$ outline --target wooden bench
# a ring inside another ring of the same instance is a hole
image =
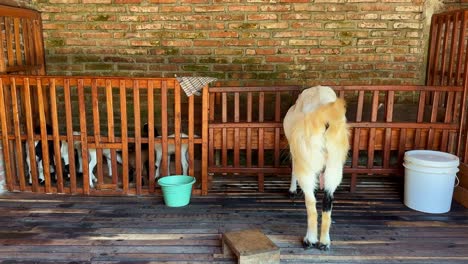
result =
[[[261,230],[255,229],[247,230],[227,232],[223,234],[222,243],[224,256],[229,256],[236,255],[238,259],[238,264],[267,264],[280,263],[280,250]]]

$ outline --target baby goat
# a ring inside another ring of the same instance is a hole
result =
[[[296,193],[296,180],[304,192],[307,211],[307,232],[303,240],[304,248],[316,247],[322,250],[329,250],[330,246],[329,230],[331,225],[331,214],[333,199],[333,194],[342,180],[343,166],[346,160],[349,147],[349,134],[345,115],[346,111],[344,99],[337,99],[335,92],[330,87],[322,86],[317,86],[303,90],[294,104],[288,111],[283,122],[284,129],[290,148],[292,163],[292,175],[290,193]],[[322,219],[320,240],[318,240],[317,214],[315,192],[319,186],[324,189],[324,195],[322,207]]]

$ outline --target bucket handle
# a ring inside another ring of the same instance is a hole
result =
[[[460,182],[459,178],[457,177],[459,176],[455,176],[456,178],[456,183],[454,187],[454,188],[459,186]]]

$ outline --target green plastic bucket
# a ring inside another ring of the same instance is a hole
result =
[[[193,176],[179,175],[174,175],[170,176],[163,177],[158,180],[158,183],[161,187],[164,199],[166,205],[170,207],[179,207],[187,205],[190,201],[191,194],[192,190],[192,187],[196,180]]]

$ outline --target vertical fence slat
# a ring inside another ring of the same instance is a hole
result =
[[[0,50],[1,51],[0,54],[0,73],[4,73],[7,71],[5,55],[3,51],[6,49],[5,48],[4,43],[6,40],[6,39],[5,35],[0,33]],[[0,24],[5,21],[5,17],[0,17]]]
[[[383,164],[383,168],[389,168],[390,156],[391,149],[392,135],[392,128],[385,128],[385,134],[384,147]],[[385,122],[390,123],[393,121],[394,102],[395,92],[393,91],[388,91],[387,94],[386,109],[386,113]]]
[[[11,97],[13,120],[14,133],[15,137],[16,158],[16,162],[18,166],[17,176],[20,184],[20,191],[25,191],[25,177],[24,172],[23,149],[22,142],[21,140],[20,121],[17,91],[16,87],[13,88],[15,89],[11,89]]]
[[[2,143],[4,164],[6,180],[6,185],[9,191],[14,191],[14,186],[13,177],[11,168],[12,160],[10,156],[10,150],[8,136],[8,131],[6,111],[6,107],[4,93],[7,88],[4,85],[3,79],[0,79],[0,113],[1,129]]]
[[[445,123],[451,123],[453,119],[453,111],[455,107],[454,102],[455,97],[454,92],[447,92],[445,107],[444,120]],[[442,133],[441,145],[440,150],[445,152],[449,151],[448,145],[449,135],[449,131],[444,130]]]
[[[209,128],[209,148],[208,152],[209,160],[209,165],[211,166],[218,165],[219,163],[219,159],[217,159],[219,156],[219,151],[215,150],[214,145],[214,130],[213,128]],[[205,100],[209,100],[209,106],[208,104],[209,110],[209,121],[213,121],[215,120],[215,116],[214,114],[217,109],[215,109],[215,102],[216,96],[215,98],[215,93],[209,93],[209,98],[205,99]]]
[[[236,127],[234,130],[234,167],[239,167],[240,165],[240,133],[239,128]],[[234,122],[238,123],[240,120],[240,97],[238,92],[237,92],[235,93],[234,94]]]
[[[433,93],[433,98],[431,112],[430,122],[433,123],[437,122],[438,110],[439,106],[440,92],[437,91]],[[430,149],[434,149],[436,148],[434,140],[434,136],[435,132],[434,129],[430,128],[428,132],[427,142],[426,144],[426,148]]]
[[[259,128],[258,131],[258,167],[263,167],[264,165],[264,139],[265,141],[264,134],[264,128]],[[257,120],[261,123],[264,122],[264,117],[265,93],[260,91],[259,96],[259,103],[258,107],[259,113],[259,120]],[[260,192],[264,192],[264,173],[259,173],[258,176],[258,182],[259,190]]]
[[[103,167],[103,152],[99,145],[101,142],[100,120],[100,116],[98,94],[97,79],[93,79],[92,82],[91,87],[92,109],[91,109],[93,116],[94,140],[96,147],[95,152],[96,150],[97,166],[96,165],[98,184],[95,188],[100,188],[104,184]],[[89,174],[93,173],[91,170]]]
[[[150,81],[148,84],[147,98],[148,102],[148,131],[144,131],[148,136],[148,161],[149,165],[148,167],[147,176],[149,180],[149,193],[154,193],[155,187],[155,181],[154,177],[155,171],[155,144],[154,137],[155,137],[153,128],[155,127],[154,120],[154,81]],[[125,144],[124,147],[125,149]]]
[[[93,179],[90,176],[92,172],[88,169],[89,160],[87,132],[86,108],[85,104],[84,87],[84,83],[83,79],[78,79],[77,94],[78,92],[79,116],[80,122],[79,120],[81,135],[82,160],[83,164],[83,194],[90,194],[90,185],[89,181]]]
[[[459,42],[458,46],[456,72],[456,80],[455,81],[456,85],[465,85],[465,88],[467,83],[466,80],[466,76],[468,72],[467,68],[468,54],[468,50],[464,50],[465,48],[468,49],[468,46],[466,46],[466,42],[467,34],[466,30],[462,30],[460,29],[458,40]],[[465,14],[461,19],[460,27],[467,28],[468,17],[467,16],[468,12],[465,12]],[[463,66],[463,62],[465,62],[465,66]],[[465,77],[465,80],[462,79]]]
[[[137,81],[135,80],[133,90],[134,108],[134,112],[135,144],[135,173],[136,177],[135,182],[137,195],[140,195],[142,190],[142,158],[141,151],[142,153],[141,138],[141,118],[140,113],[141,109],[140,98],[140,87]]]
[[[76,165],[74,149],[75,144],[73,134],[73,120],[72,115],[71,94],[70,79],[64,79],[64,102],[65,106],[66,126],[67,142],[69,147],[68,150],[69,163],[70,179],[70,193],[77,193],[77,185],[76,168],[75,163]],[[86,166],[85,164],[82,164],[82,168]],[[81,145],[79,151],[81,155]]]
[[[176,82],[174,90],[174,136],[175,158],[175,173],[178,175],[182,174],[181,171],[181,95],[180,90],[181,92],[181,88],[178,83],[179,82]]]
[[[252,167],[252,141],[251,143],[252,135],[252,128],[248,127],[247,130],[246,134],[247,138],[246,145],[246,166],[248,167]],[[248,91],[247,98],[247,122],[250,123],[252,122],[253,99],[252,93]]]
[[[353,138],[352,161],[352,168],[358,168],[359,164],[360,142],[361,132],[361,128],[356,128],[354,129]],[[362,120],[364,101],[364,91],[359,91],[358,95],[358,99],[356,111],[356,122],[361,122]],[[350,191],[353,192],[355,191],[357,184],[357,173],[352,173],[351,176]]]
[[[162,151],[161,164],[161,168],[158,168],[160,172],[160,175],[166,175],[168,170],[168,165],[167,161],[168,157],[167,152],[168,154],[168,119],[167,115],[168,99],[167,95],[168,93],[167,81],[163,80],[161,87],[161,147]]]
[[[62,193],[64,192],[63,172],[61,158],[61,154],[59,132],[58,114],[57,110],[56,87],[55,79],[51,79],[49,83],[49,90],[51,109],[51,117],[53,132],[53,140],[54,152],[57,182],[57,192]]]
[[[124,146],[122,150],[122,182],[128,182],[129,174],[128,151],[128,123],[127,110],[126,89],[126,85],[125,80],[120,80],[119,88],[120,94],[120,101],[121,123],[121,133],[122,145]]]
[[[375,143],[376,129],[374,128],[370,128],[368,142],[368,153],[367,168],[370,169],[374,167],[373,162],[374,164],[375,149],[376,141]],[[371,117],[371,122],[376,122],[377,120],[377,113],[379,105],[379,91],[374,91],[372,96]]]
[[[202,164],[201,169],[202,173],[201,177],[202,179],[202,194],[206,195],[208,192],[208,173],[207,175],[208,169],[208,129],[209,115],[208,117],[209,109],[209,90],[206,86],[202,91],[202,155],[201,159]]]
[[[280,137],[281,129],[279,128],[275,128],[274,137],[274,166],[279,168],[280,164]],[[281,121],[281,92],[276,92],[275,99],[275,122],[280,123]]]
[[[450,31],[449,28],[449,21],[450,17],[445,15],[443,23],[445,25],[443,33],[443,40],[441,54],[441,60],[440,65],[441,69],[440,70],[439,85],[443,85],[445,84],[444,80],[446,76],[446,72],[445,70],[447,65],[446,61],[447,45],[448,40]]]
[[[141,155],[141,120],[140,113],[141,109],[140,102],[140,87],[138,81],[134,81],[133,88],[134,110],[134,116],[135,138],[135,166],[136,182],[137,194],[141,194],[142,176],[142,169],[141,164],[142,166]],[[128,181],[124,182],[123,181],[124,189],[125,194],[128,190]]]
[[[23,65],[21,50],[20,30],[20,26],[19,28],[20,23],[20,19],[16,17],[15,17],[13,22],[14,24],[14,30],[15,42],[16,60],[18,65]]]
[[[115,136],[114,113],[114,106],[113,99],[112,84],[111,80],[106,80],[106,85],[105,89],[106,97],[107,122],[108,134],[108,138],[110,143],[115,143]],[[114,189],[117,189],[118,179],[119,173],[118,175],[117,158],[117,154],[115,149],[110,149],[111,154],[111,158],[112,164],[111,163],[112,173],[112,182],[115,186]]]
[[[455,69],[454,65],[456,56],[457,38],[456,39],[458,29],[459,27],[457,26],[459,19],[459,17],[460,13],[455,13],[452,17],[451,25],[452,25],[451,41],[450,52],[447,77],[448,75],[447,84],[448,85],[456,85],[456,81],[454,69]]]
[[[424,91],[420,91],[418,106],[417,117],[416,123],[422,123],[423,121],[425,109],[426,96],[426,92]],[[417,149],[421,148],[420,144],[421,140],[421,129],[416,129],[415,133],[414,142],[414,148]]]
[[[31,92],[28,78],[24,78],[23,81],[24,85],[23,86],[26,102],[25,100],[26,127],[27,131],[27,140],[28,148],[30,159],[30,166],[31,166],[30,170],[31,174],[29,177],[32,177],[32,188],[33,192],[39,192],[38,179],[37,164],[35,160],[34,130],[32,116],[33,116],[31,100],[30,101],[31,96]],[[11,89],[17,89],[13,82]]]
[[[43,174],[45,179],[45,193],[51,193],[51,176],[50,165],[51,163],[49,149],[48,133],[46,125],[47,125],[45,111],[45,106],[43,92],[42,88],[41,79],[37,79],[36,87],[38,103],[39,118],[41,131],[42,153]]]
[[[223,127],[222,130],[222,165],[223,167],[227,167],[228,162],[227,147],[227,129]],[[226,93],[222,93],[222,122],[225,123],[227,122],[227,95]]]
[[[190,176],[194,176],[195,174],[195,170],[194,169],[195,165],[194,144],[194,138],[195,134],[194,129],[195,124],[194,119],[195,121],[194,111],[195,113],[194,104],[194,96],[189,96],[188,99],[188,104],[189,102],[188,109],[188,132],[189,140],[188,144],[189,164],[189,172],[188,172]],[[204,87],[204,89],[209,89],[206,87]]]
[[[9,66],[14,66],[14,55],[13,42],[14,36],[13,38],[13,33],[11,30],[11,18],[9,17],[5,17],[4,25],[5,27],[6,47],[6,51],[8,59],[8,62]]]

